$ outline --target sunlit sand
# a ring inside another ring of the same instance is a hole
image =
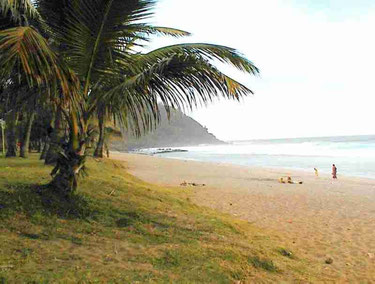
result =
[[[281,169],[269,169],[245,167],[227,164],[209,163],[169,159],[148,156],[117,153],[113,153],[112,158],[126,161],[130,173],[145,181],[157,184],[178,187],[182,190],[189,190],[193,192],[193,202],[219,210],[249,221],[267,230],[274,231],[281,235],[288,246],[299,256],[310,260],[314,263],[322,264],[315,266],[326,276],[331,276],[334,281],[353,281],[375,279],[375,180],[360,178],[354,178],[338,176],[338,180],[332,180],[329,175],[316,177],[313,169],[309,172],[293,171]],[[303,184],[282,184],[277,181],[281,176],[290,176],[294,182],[303,181]],[[205,186],[180,186],[183,182],[188,183],[205,184]],[[333,263],[328,265],[324,263],[328,258],[332,258]]]

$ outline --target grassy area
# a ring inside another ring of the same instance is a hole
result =
[[[268,236],[259,229],[247,223],[193,204],[189,200],[189,193],[184,189],[163,188],[145,183],[126,173],[126,165],[109,160],[95,160],[91,158],[88,162],[89,176],[81,182],[78,194],[69,202],[57,199],[47,192],[40,193],[41,186],[50,180],[49,173],[52,169],[43,165],[35,155],[29,159],[0,159],[0,283],[46,283],[50,282],[95,283],[163,282],[184,283],[229,283],[238,282],[313,281],[315,276],[309,271],[307,262],[279,244],[277,238]]]

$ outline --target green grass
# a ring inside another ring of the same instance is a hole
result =
[[[118,162],[88,159],[89,176],[80,182],[78,194],[69,201],[60,200],[42,188],[49,181],[51,168],[43,165],[34,155],[29,159],[0,159],[0,283],[104,283],[151,283],[213,283],[294,281],[299,282],[313,281],[316,276],[308,267],[309,263],[300,257],[289,257],[288,250],[281,245],[277,236],[269,236],[261,230],[247,223],[209,209],[197,206],[190,202],[189,193],[178,188],[163,188],[145,183],[126,173],[126,165]]]

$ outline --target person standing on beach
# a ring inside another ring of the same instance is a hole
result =
[[[314,168],[315,174],[317,178],[319,176],[318,171],[318,169],[316,168]]]
[[[334,163],[332,166],[332,175],[333,179],[337,179],[337,168]]]

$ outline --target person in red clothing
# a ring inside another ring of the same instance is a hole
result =
[[[337,179],[337,168],[334,163],[332,166],[332,175],[333,179]]]

